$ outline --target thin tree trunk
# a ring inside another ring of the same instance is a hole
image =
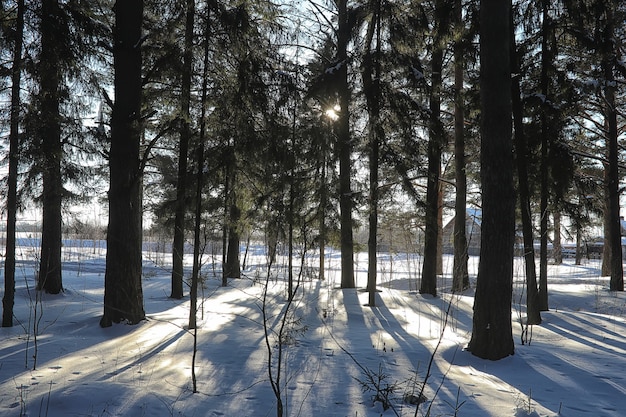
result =
[[[319,280],[325,280],[325,256],[326,234],[326,223],[325,223],[327,199],[326,168],[327,161],[326,160],[326,140],[323,138],[322,159],[321,163],[320,190],[319,224],[319,249],[320,253],[319,260]]]
[[[379,193],[378,187],[379,177],[379,148],[383,133],[380,121],[380,42],[380,0],[374,0],[372,6],[374,13],[367,30],[365,48],[366,48],[363,69],[363,85],[367,104],[369,120],[369,198],[368,202],[369,220],[368,253],[368,280],[367,284],[368,294],[368,305],[373,308],[376,304],[377,264],[378,205]],[[372,52],[372,45],[375,33],[376,35],[376,43],[375,56]]]
[[[61,65],[61,59],[58,52],[59,44],[67,42],[60,37],[67,31],[60,27],[63,21],[60,17],[60,7],[57,0],[43,0],[41,10],[41,52],[40,65],[41,111],[41,132],[44,162],[43,171],[43,184],[42,201],[43,205],[41,247],[38,281],[38,288],[52,294],[57,294],[62,291],[61,253],[62,225],[62,215],[61,211],[63,187],[61,176],[61,163],[63,156],[61,137],[60,106],[61,97],[60,93]]]
[[[472,335],[467,349],[473,354],[484,359],[498,360],[514,353],[511,314],[512,292],[515,195],[513,186],[512,131],[511,120],[510,17],[511,2],[499,0],[480,0],[480,59],[481,133],[481,163],[482,207],[483,211],[480,260],[475,298]]]
[[[511,86],[512,96],[512,106],[514,129],[515,154],[517,163],[519,203],[521,213],[526,282],[527,324],[532,325],[540,324],[542,320],[539,305],[535,259],[534,240],[528,178],[528,149],[523,122],[523,110],[521,98],[520,77],[516,76],[512,80]],[[519,64],[516,41],[511,33],[511,69],[513,73],[519,74]],[[510,19],[511,28],[513,31],[513,15]]]
[[[16,222],[18,203],[17,196],[19,133],[20,109],[20,93],[22,62],[24,18],[24,0],[17,0],[17,13],[15,25],[15,37],[13,47],[13,57],[11,79],[11,99],[9,145],[9,159],[8,176],[6,241],[4,289],[2,327],[13,327],[13,314],[15,287],[16,241]]]
[[[610,264],[610,291],[624,291],[623,266],[622,259],[619,190],[619,148],[615,91],[614,64],[612,57],[616,48],[614,37],[614,16],[613,3],[607,1],[606,8],[606,25],[604,29],[603,59],[602,64],[605,79],[604,88],[604,99],[606,124],[608,128],[607,134],[608,162],[608,177],[607,188],[608,192],[609,230],[609,235],[611,255]]]
[[[188,152],[191,135],[190,118],[191,84],[193,57],[193,47],[195,4],[195,0],[187,0],[186,7],[186,17],[183,62],[181,77],[181,88],[180,107],[181,105],[179,151],[174,232],[172,250],[173,264],[171,282],[171,298],[178,299],[183,298],[183,287],[184,269],[185,221],[186,209]]]
[[[548,198],[549,194],[548,183],[548,171],[549,123],[552,121],[548,119],[547,110],[544,103],[544,107],[541,113],[541,139],[540,174],[540,266],[539,289],[539,305],[541,311],[549,311],[547,280],[548,248]],[[551,57],[548,48],[548,44],[550,25],[548,9],[549,0],[542,0],[542,10],[543,20],[542,24],[541,77],[540,82],[542,95],[547,98],[549,93],[548,88],[549,83],[548,74],[548,67]]]
[[[443,219],[444,197],[445,185],[443,181],[439,181],[437,201],[437,260],[436,271],[437,275],[443,275],[444,272],[443,267]]]
[[[224,186],[223,199],[224,204],[223,211],[224,209],[222,236],[222,286],[225,287],[228,285],[228,275],[227,271],[228,267],[227,262],[228,240],[229,236],[229,201],[231,178],[230,170],[231,170],[230,164],[227,162],[224,169],[225,182]]]
[[[576,228],[576,244],[575,261],[575,265],[581,265],[582,261],[583,254],[582,247],[582,232],[580,224],[579,225],[577,221]]]
[[[464,79],[463,62],[464,62],[462,41],[464,29],[462,19],[462,0],[454,0],[454,25],[456,29],[456,40],[454,46],[454,65],[455,91],[454,126],[455,178],[456,187],[455,200],[455,215],[453,244],[454,248],[453,281],[453,292],[461,292],[469,287],[468,254],[466,230],[467,192],[467,182],[465,168],[464,111],[463,87]]]
[[[558,265],[562,264],[563,258],[562,254],[561,233],[561,213],[556,210],[553,214],[554,228],[553,251],[553,256],[555,264]]]
[[[351,184],[352,179],[351,166],[352,144],[350,130],[350,91],[348,83],[348,58],[347,51],[351,30],[347,4],[347,0],[338,0],[337,60],[339,66],[338,73],[339,87],[338,85],[339,114],[337,130],[337,136],[339,160],[340,225],[341,245],[341,288],[355,288],[354,265],[354,258],[352,212],[353,206]]]
[[[610,194],[608,186],[609,182],[609,168],[605,166],[603,174],[603,225],[604,239],[602,253],[601,276],[611,276],[611,256],[612,252],[610,234],[611,236],[610,198]],[[608,159],[608,151],[606,151],[606,156]]]
[[[145,318],[141,279],[142,273],[142,200],[140,154],[139,150],[141,137],[142,60],[140,42],[142,38],[143,0],[125,0],[115,2],[114,52],[114,76],[115,102],[113,108],[111,127],[111,143],[109,161],[110,168],[109,215],[105,279],[104,314],[99,324],[103,327],[124,321],[134,325]]]
[[[197,167],[196,178],[193,253],[193,260],[190,293],[190,306],[189,329],[197,329],[197,309],[198,287],[200,279],[200,269],[201,265],[200,248],[201,217],[202,215],[202,192],[204,176],[204,144],[206,121],[206,110],[208,63],[208,37],[209,27],[205,27],[203,72],[201,99],[200,129],[196,153],[196,163]],[[193,29],[195,17],[195,0],[187,0],[187,9],[185,43],[185,60],[184,65],[190,64],[185,70],[189,70],[189,80],[191,77],[191,71],[193,56],[191,51],[193,36]],[[193,392],[197,391],[195,383]],[[193,363],[192,369],[196,369]],[[210,9],[207,8],[207,15]]]
[[[439,226],[438,222],[439,202],[439,180],[441,172],[441,158],[444,132],[440,121],[443,56],[442,36],[444,31],[442,18],[443,0],[438,0],[435,5],[435,14],[434,45],[431,64],[432,76],[429,108],[430,110],[429,119],[428,164],[425,216],[424,257],[422,268],[422,278],[419,293],[437,296],[437,273]]]
[[[240,278],[241,274],[240,267],[240,239],[239,224],[241,215],[241,211],[237,205],[237,200],[235,191],[233,188],[231,192],[229,212],[228,239],[226,258],[226,262],[224,270],[224,278]]]

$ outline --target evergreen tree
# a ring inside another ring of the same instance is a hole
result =
[[[9,143],[9,167],[8,171],[7,212],[6,242],[4,287],[3,304],[2,327],[13,327],[13,313],[15,289],[16,237],[16,219],[18,207],[17,193],[18,173],[18,156],[19,142],[20,104],[21,98],[20,94],[21,82],[25,4],[24,0],[18,0],[16,5],[14,30],[12,42],[13,57],[11,67],[11,97]]]
[[[511,1],[480,0],[480,49],[481,133],[481,174],[483,215],[482,220],[481,252],[475,297],[472,336],[467,349],[473,354],[484,359],[498,360],[514,353],[511,317],[515,197],[513,188],[512,133],[511,119],[510,22]]]
[[[41,4],[40,21],[41,50],[38,70],[40,87],[39,100],[41,122],[39,126],[38,135],[41,139],[42,171],[43,180],[42,201],[43,211],[40,262],[38,278],[38,288],[57,295],[62,289],[61,264],[61,232],[62,216],[61,211],[63,187],[61,173],[61,162],[63,158],[61,115],[60,111],[63,77],[61,70],[64,66],[61,62],[63,52],[60,48],[68,43],[67,35],[68,31],[67,21],[58,0],[43,0]]]
[[[424,255],[420,293],[436,295],[437,291],[436,287],[437,263],[441,253],[439,249],[440,227],[438,221],[440,217],[440,196],[441,159],[444,145],[446,141],[446,135],[441,118],[441,110],[443,74],[443,62],[446,38],[446,33],[450,26],[451,10],[450,0],[436,0],[434,8],[433,29],[433,37],[431,57],[431,74],[432,78],[430,87],[429,110],[428,166],[426,199]]]
[[[174,239],[172,247],[173,253],[172,282],[171,297],[178,299],[183,298],[183,265],[185,229],[185,223],[187,187],[187,163],[189,143],[191,138],[190,106],[191,102],[191,89],[193,62],[193,49],[195,4],[195,0],[186,0],[185,30],[182,73],[181,73],[180,118],[180,131],[176,201],[176,207],[174,227]]]
[[[527,323],[533,325],[541,323],[541,319],[535,261],[534,238],[531,209],[531,199],[528,175],[528,165],[529,151],[524,129],[523,116],[524,118],[520,84],[520,69],[517,46],[514,35],[513,12],[511,18],[511,67],[513,74],[518,74],[512,78],[511,85],[515,151],[518,180],[518,196],[522,223],[523,245],[526,281]]]
[[[384,130],[382,129],[380,105],[382,100],[380,96],[381,62],[381,15],[382,11],[381,0],[371,2],[370,7],[372,13],[368,27],[366,37],[363,70],[362,69],[363,88],[368,110],[369,160],[369,199],[368,204],[369,216],[368,251],[368,281],[367,286],[369,293],[369,306],[374,307],[376,304],[375,300],[377,276],[377,255],[379,188],[379,163],[380,143],[384,141]],[[371,51],[375,37],[375,50]]]
[[[104,303],[104,313],[99,325],[106,327],[124,321],[135,325],[145,318],[141,278],[142,274],[142,177],[140,155],[140,146],[142,127],[141,107],[142,95],[142,56],[141,47],[144,39],[142,35],[143,0],[125,0],[115,2],[115,22],[113,42],[115,101],[113,107],[111,126],[111,146],[109,155],[110,185],[108,196],[109,204],[109,221],[107,235],[107,246]]]
[[[351,37],[352,27],[347,0],[335,0],[337,8],[337,31],[335,65],[332,71],[336,71],[336,86],[337,102],[339,110],[336,125],[337,149],[339,164],[339,189],[340,211],[341,255],[341,288],[355,288],[354,264],[353,223],[352,216],[353,207],[351,158],[353,149],[350,128],[350,115],[351,93],[348,78],[348,46]]]
[[[463,22],[463,9],[461,0],[455,0],[453,15],[455,33],[454,38],[454,136],[455,188],[454,253],[453,276],[453,291],[459,292],[469,288],[468,255],[466,229],[467,183],[465,149],[465,132],[464,125],[465,121],[464,88],[464,59],[466,31]]]
[[[582,81],[583,87],[594,97],[588,102],[595,103],[592,109],[602,115],[603,120],[599,125],[594,121],[600,136],[605,140],[605,195],[604,226],[605,230],[604,259],[607,269],[603,268],[603,272],[610,272],[610,290],[623,291],[623,267],[622,263],[619,206],[619,176],[618,109],[619,103],[616,99],[622,85],[619,81],[626,78],[626,71],[621,60],[621,52],[617,39],[624,39],[624,27],[617,22],[623,22],[626,15],[625,7],[622,3],[609,0],[565,0],[564,4],[571,22],[568,32],[575,40],[582,54],[576,56],[577,66],[572,65],[572,69],[585,65],[586,71],[576,70]]]

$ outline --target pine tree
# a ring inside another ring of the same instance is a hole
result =
[[[336,0],[338,22],[337,27],[337,42],[335,62],[337,89],[338,119],[336,123],[337,150],[339,161],[339,184],[341,251],[341,288],[355,288],[354,265],[353,223],[352,216],[353,207],[351,158],[352,156],[352,141],[350,129],[350,116],[351,94],[348,78],[348,46],[351,36],[352,27],[347,0]]]
[[[380,84],[381,78],[381,15],[382,11],[381,0],[372,1],[370,6],[372,13],[368,27],[366,37],[363,70],[362,69],[363,88],[368,110],[369,160],[369,197],[368,204],[369,216],[368,251],[368,281],[367,286],[369,294],[369,306],[374,307],[376,303],[377,263],[378,216],[379,194],[379,161],[380,145],[384,140],[384,132],[382,128],[380,107],[382,100],[380,96],[381,88]],[[376,49],[372,52],[372,46],[375,36]]]
[[[465,132],[464,125],[465,121],[464,88],[464,57],[465,47],[464,42],[466,34],[462,18],[463,12],[461,0],[455,0],[453,17],[455,33],[454,52],[454,87],[455,91],[454,104],[454,147],[455,169],[455,207],[454,240],[453,291],[459,292],[469,288],[468,257],[468,252],[466,230],[467,184],[465,149]]]
[[[441,119],[441,107],[443,83],[443,62],[446,32],[450,26],[451,8],[448,0],[436,0],[435,4],[433,24],[434,28],[431,62],[431,74],[432,78],[430,87],[429,108],[428,172],[427,179],[424,250],[424,258],[420,293],[425,294],[437,295],[436,281],[437,273],[437,264],[441,254],[439,250],[440,228],[438,221],[440,217],[441,199],[440,181],[441,173],[441,159],[444,145],[446,141],[446,136]]]
[[[569,34],[574,38],[581,54],[575,58],[578,65],[587,65],[587,72],[580,71],[584,89],[590,90],[595,111],[602,115],[603,120],[598,127],[599,135],[605,142],[605,199],[604,220],[605,224],[604,261],[608,271],[603,267],[603,272],[610,272],[610,289],[614,291],[624,291],[621,246],[619,192],[619,153],[617,116],[619,103],[616,99],[621,84],[619,81],[626,78],[626,71],[621,60],[621,51],[617,40],[624,38],[624,27],[617,22],[623,22],[626,12],[622,3],[609,0],[566,0],[564,4],[570,20]]]
[[[5,269],[4,285],[2,327],[13,327],[13,314],[15,287],[16,239],[16,220],[18,205],[17,197],[19,133],[20,111],[20,95],[22,64],[22,57],[25,5],[24,0],[18,0],[16,6],[14,32],[14,36],[12,40],[13,56],[11,67],[11,98],[9,144],[9,169],[8,174],[6,246],[4,271]]]
[[[513,74],[517,74],[512,79],[511,83],[515,152],[518,180],[518,196],[521,216],[526,280],[527,323],[533,325],[541,323],[541,319],[535,262],[534,238],[531,209],[531,199],[528,175],[528,157],[529,151],[523,121],[523,107],[520,84],[520,68],[517,47],[514,36],[513,12],[511,18],[511,67]]]
[[[41,153],[43,157],[43,180],[42,203],[43,209],[40,263],[38,278],[38,288],[57,295],[62,289],[61,264],[61,230],[62,218],[61,211],[63,187],[61,173],[61,165],[63,157],[63,148],[61,138],[61,114],[60,110],[62,86],[62,51],[59,49],[69,41],[66,37],[68,30],[66,20],[58,0],[42,0],[40,20],[41,44],[41,54],[39,60],[40,105],[41,121],[38,134],[41,139]]]
[[[490,0],[480,0],[480,48],[481,134],[481,174],[483,215],[482,220],[481,252],[475,298],[472,335],[467,349],[473,354],[484,359],[498,360],[514,353],[511,317],[514,229],[514,205],[512,145],[510,70],[510,1]]]
[[[115,99],[111,123],[111,146],[109,156],[110,177],[109,200],[109,221],[107,235],[107,246],[104,303],[104,314],[99,324],[103,327],[107,327],[114,323],[125,321],[135,325],[145,318],[141,280],[142,274],[142,175],[140,162],[142,77],[142,57],[141,46],[144,39],[142,35],[143,0],[125,0],[115,2],[115,23],[113,43]]]
[[[180,112],[180,131],[176,201],[176,206],[174,226],[173,256],[171,297],[178,299],[183,298],[183,263],[185,240],[185,225],[187,193],[187,166],[188,150],[192,132],[190,119],[191,91],[193,60],[193,50],[195,0],[186,0],[185,33],[181,79]]]

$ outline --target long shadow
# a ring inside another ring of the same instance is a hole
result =
[[[535,327],[535,335],[530,345],[516,345],[516,355],[494,362],[480,359],[465,351],[460,353],[450,347],[441,354],[451,362],[453,355],[456,366],[466,367],[476,381],[485,380],[496,389],[505,391],[511,386],[530,399],[532,409],[536,404],[560,415],[572,416],[583,415],[622,416],[626,403],[626,391],[623,356],[625,343],[626,325],[622,323],[615,323],[616,329],[610,332],[612,340],[602,339],[601,333],[608,333],[607,328],[586,318],[584,313],[546,312],[544,316],[544,324]],[[471,383],[467,389],[477,389],[477,384]],[[476,392],[479,396],[487,394]]]
[[[477,403],[472,401],[470,396],[463,389],[459,398],[457,382],[447,379],[450,367],[455,365],[455,355],[444,356],[444,351],[456,352],[463,349],[456,343],[451,346],[449,342],[443,342],[437,347],[439,340],[439,335],[433,334],[426,337],[420,337],[406,331],[406,325],[398,321],[397,317],[389,308],[382,297],[377,297],[377,306],[371,310],[380,322],[382,328],[390,334],[400,350],[408,358],[414,378],[416,378],[414,389],[419,392],[425,381],[427,387],[424,392],[430,400],[420,407],[423,411],[432,405],[436,411],[447,413],[454,412],[452,408],[456,403],[464,402],[463,411],[471,415],[484,415],[487,410]],[[427,312],[429,318],[444,326],[446,314],[450,313],[449,303],[439,298],[417,296],[414,302],[422,304],[421,312]],[[459,308],[456,312],[457,320],[464,322],[471,321],[471,317]],[[398,352],[395,347],[392,355]],[[432,365],[429,369],[432,360]]]
[[[404,319],[400,322],[398,315],[402,318],[402,308],[414,310],[414,305],[403,305],[404,298],[399,297],[393,300],[395,313],[387,306],[387,302],[380,294],[376,294],[376,307],[365,306],[366,296],[359,297],[358,290],[333,290],[342,296],[340,303],[343,307],[338,315],[345,314],[345,327],[335,326],[329,329],[339,340],[352,344],[342,347],[346,352],[339,349],[334,350],[332,356],[339,356],[343,365],[333,367],[341,374],[333,374],[333,379],[338,385],[351,384],[358,388],[360,383],[367,382],[367,372],[374,376],[385,375],[385,380],[380,384],[399,384],[405,392],[396,392],[396,406],[400,408],[409,408],[408,413],[412,414],[414,407],[402,403],[402,394],[419,392],[423,381],[427,379],[428,387],[425,392],[433,400],[438,385],[444,382],[448,364],[440,365],[441,359],[437,357],[430,374],[426,379],[427,368],[437,336],[420,337],[406,329],[412,325]],[[418,310],[431,321],[439,323],[446,310],[447,303],[439,298],[426,298],[419,296],[413,301],[422,305]],[[451,410],[447,404],[454,404],[457,400],[457,387],[452,387],[448,380],[436,395],[436,406],[448,413]],[[474,411],[478,415],[485,414],[485,410],[478,403],[465,405],[465,409]],[[459,309],[457,320],[466,322],[472,318]],[[360,393],[362,400],[366,403],[371,400],[371,393]],[[312,390],[318,395],[328,395],[324,390]],[[332,341],[327,341],[325,346],[332,345]],[[430,405],[421,405],[423,410]]]

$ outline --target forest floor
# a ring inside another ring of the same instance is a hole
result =
[[[521,343],[524,315],[523,264],[516,259],[512,317],[516,355],[495,362],[479,359],[464,350],[472,333],[473,289],[456,296],[450,293],[451,258],[445,257],[445,272],[438,282],[439,297],[424,297],[417,292],[421,257],[403,254],[379,254],[379,288],[375,309],[366,305],[367,255],[356,255],[357,289],[339,290],[339,253],[327,253],[326,281],[317,280],[318,257],[306,256],[302,270],[296,265],[294,277],[303,277],[286,318],[285,258],[281,257],[266,282],[267,258],[260,246],[247,252],[244,276],[221,288],[221,279],[212,273],[222,266],[206,258],[197,333],[197,355],[195,365],[198,391],[194,394],[191,373],[194,336],[186,327],[189,315],[189,297],[179,300],[170,299],[169,254],[145,252],[143,289],[147,320],[135,326],[120,324],[103,330],[98,324],[102,311],[105,251],[84,243],[64,246],[64,292],[56,296],[35,293],[35,250],[23,247],[18,265],[14,328],[0,328],[0,416],[70,417],[75,416],[216,416],[237,417],[276,416],[277,400],[270,381],[276,382],[286,416],[352,417],[381,416],[458,416],[462,417],[509,416],[623,416],[626,408],[626,294],[608,291],[608,278],[599,276],[599,261],[586,261],[578,267],[568,258],[561,266],[549,266],[550,311],[542,313],[543,324],[531,327],[527,342]],[[474,285],[478,259],[470,258],[470,274]],[[426,400],[417,407],[412,403],[423,389]],[[272,350],[272,376],[268,372],[268,349]],[[280,372],[276,366],[279,351],[282,355]],[[284,321],[282,337],[275,336]]]

